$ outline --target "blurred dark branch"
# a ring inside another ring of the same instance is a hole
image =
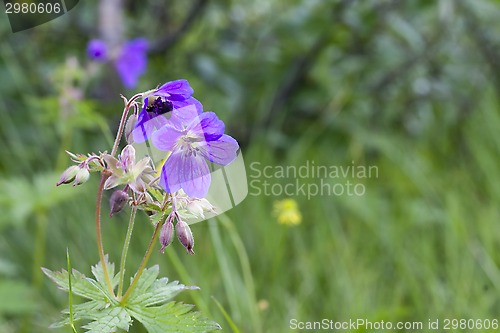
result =
[[[495,83],[495,88],[497,92],[498,96],[500,96],[500,45],[494,43],[494,42],[483,28],[479,19],[471,8],[462,1],[457,1],[458,7],[462,12],[465,22],[472,40],[476,45],[482,56],[490,68],[491,70],[491,74]]]
[[[322,32],[306,53],[297,59],[295,61],[291,68],[285,76],[277,92],[269,110],[262,122],[263,127],[265,128],[269,127],[275,115],[278,111],[285,103],[297,88],[299,88],[301,83],[314,64],[321,53],[329,44],[329,38],[332,28],[328,26],[328,29]],[[351,1],[345,0],[339,3],[333,10],[333,22],[340,21],[340,18],[344,12],[345,8]]]
[[[328,44],[328,34],[323,32],[316,40],[308,51],[301,57],[297,59],[283,81],[274,99],[269,112],[266,117],[263,123],[265,127],[269,126],[275,114],[293,93],[298,88],[305,77],[314,64],[321,52]]]
[[[201,14],[208,3],[208,0],[197,0],[192,6],[189,11],[186,17],[178,29],[172,33],[170,32],[155,42],[154,42],[149,51],[151,53],[159,53],[169,49],[185,35],[196,20]]]
[[[373,86],[372,90],[375,96],[380,96],[384,90],[400,78],[407,76],[407,73],[411,71],[416,65],[420,64],[428,59],[438,45],[441,39],[443,30],[445,29],[441,29],[434,34],[429,38],[424,38],[426,41],[425,45],[421,48],[420,52],[418,52],[410,56],[409,58],[387,73],[380,79]]]

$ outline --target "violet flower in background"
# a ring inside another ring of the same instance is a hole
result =
[[[111,55],[109,54],[108,47],[104,41],[96,39],[91,40],[88,44],[87,49],[87,54],[90,59],[101,62],[112,60],[115,68],[123,84],[127,88],[134,88],[137,84],[138,79],[145,73],[147,66],[147,59],[148,41],[143,38],[137,38],[124,43],[116,58],[111,59]]]
[[[105,62],[107,59],[107,47],[104,41],[94,39],[89,42],[87,48],[87,54],[90,59],[100,62]]]
[[[146,39],[142,38],[137,38],[129,41],[124,44],[120,53],[115,62],[115,67],[123,83],[126,88],[134,88],[137,84],[138,79],[145,73],[147,66],[147,55],[148,43]]]
[[[191,119],[202,112],[203,108],[200,102],[191,96],[194,92],[187,80],[177,80],[168,82],[152,92],[148,95],[143,97],[144,101],[143,109],[138,116],[138,120],[132,133],[134,142],[140,143],[148,140],[155,129],[158,129],[165,125],[170,111],[191,105],[195,105],[196,115],[186,116]]]
[[[224,134],[225,124],[212,112],[206,112],[199,114],[194,104],[186,107],[173,110],[171,117],[163,127],[153,133],[152,138],[153,145],[158,149],[171,152],[162,169],[160,176],[160,184],[166,191],[171,193],[182,189],[189,197],[202,198],[206,196],[211,182],[211,176],[207,161],[221,165],[227,165],[236,159],[239,146],[236,140],[229,136]]]

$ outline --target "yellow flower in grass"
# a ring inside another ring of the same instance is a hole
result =
[[[302,217],[297,202],[293,199],[288,198],[288,199],[279,200],[274,202],[274,213],[277,218],[278,223],[286,225],[297,225],[301,223]]]

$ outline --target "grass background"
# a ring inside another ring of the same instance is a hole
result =
[[[313,321],[326,318],[338,321],[361,318],[373,321],[423,321],[449,318],[500,319],[499,221],[500,183],[500,124],[499,101],[500,83],[498,1],[258,1],[215,0],[194,2],[172,1],[148,1],[142,6],[132,2],[123,2],[123,17],[115,38],[148,37],[157,48],[150,52],[148,70],[135,91],[122,88],[111,66],[91,64],[85,57],[86,41],[101,34],[96,16],[100,10],[97,1],[86,1],[61,18],[28,31],[12,34],[5,16],[0,22],[0,275],[0,332],[46,332],[68,300],[41,273],[40,266],[56,269],[66,267],[65,248],[69,249],[73,267],[87,274],[98,259],[93,220],[97,177],[81,188],[55,188],[58,176],[69,164],[64,149],[81,153],[108,149],[121,112],[120,92],[128,96],[171,79],[188,78],[195,90],[195,97],[227,123],[227,131],[240,141],[249,177],[253,161],[272,166],[301,166],[308,160],[322,166],[377,165],[380,177],[360,180],[367,188],[364,196],[296,196],[303,219],[299,226],[289,227],[277,223],[272,203],[285,197],[249,195],[243,203],[215,220],[193,225],[197,254],[189,257],[177,242],[163,256],[156,250],[151,259],[170,279],[200,286],[201,290],[182,294],[179,299],[193,304],[229,332],[231,328],[215,302],[219,301],[241,332],[288,332],[290,320]],[[104,223],[105,248],[115,262],[119,259],[128,217],[124,214]],[[127,267],[131,273],[139,263],[152,231],[145,217],[139,215]],[[161,38],[175,36],[173,44],[161,46]],[[181,28],[192,11],[195,19]],[[291,179],[272,179],[272,183],[287,183]],[[144,332],[138,324],[130,332]]]

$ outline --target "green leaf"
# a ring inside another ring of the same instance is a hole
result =
[[[142,306],[150,306],[163,304],[172,299],[183,290],[196,290],[200,288],[193,286],[186,286],[175,281],[168,283],[168,278],[157,279],[159,272],[159,266],[157,265],[143,271],[142,275],[137,284],[128,301],[128,305],[139,304]]]
[[[97,280],[97,281],[86,277],[85,275],[74,269],[72,271],[72,290],[73,294],[86,298],[94,300],[106,300],[109,302],[114,300],[107,290],[107,288],[101,263],[96,264],[98,265],[92,267],[92,271]],[[46,268],[42,268],[42,271],[53,281],[57,284],[59,288],[65,291],[69,292],[69,281],[68,272],[63,269],[59,272],[52,271]],[[106,261],[107,268],[110,275],[114,276],[113,281],[113,287],[117,286],[119,277],[114,275],[114,265]]]
[[[96,278],[100,285],[105,290],[107,290],[107,286],[104,271],[101,262],[100,262],[94,266],[92,266],[92,272],[95,278]],[[118,285],[119,281],[119,276],[118,274],[114,275],[115,267],[114,263],[109,263],[108,261],[108,257],[106,254],[105,259],[105,263],[107,270],[108,273],[111,279],[113,290]]]
[[[128,330],[132,323],[132,319],[125,308],[118,306],[112,306],[108,303],[101,301],[90,301],[85,303],[74,306],[74,321],[85,320],[90,320],[90,322],[82,327],[88,331],[86,332],[99,333],[113,333],[118,328],[128,331]],[[51,325],[50,328],[57,328],[70,325],[70,320],[68,316],[62,320]],[[63,312],[68,315],[69,311],[66,310]]]
[[[164,218],[164,214],[162,213],[157,213],[155,214],[154,214],[149,217],[150,221],[153,226],[156,226],[156,224],[161,222]]]
[[[73,321],[85,320],[90,322],[82,327],[91,333],[113,333],[119,328],[127,331],[132,323],[132,320],[126,309],[120,306],[118,302],[108,291],[106,284],[102,263],[100,262],[91,268],[95,279],[89,278],[74,269],[72,270],[71,279],[71,291],[75,294],[91,300],[84,303],[72,306],[73,317]],[[43,272],[57,284],[61,290],[69,291],[69,275],[67,271],[63,270],[59,272],[54,272],[42,267]],[[51,325],[52,328],[61,327],[67,325],[71,325],[70,310],[63,310],[64,317],[62,320]],[[106,256],[105,264],[109,274],[113,277],[112,282],[114,288],[118,283],[118,275],[114,275],[114,264],[109,263]]]
[[[176,281],[169,283],[167,278],[158,279],[159,269],[157,265],[143,271],[134,289],[125,304],[121,304],[118,300],[108,293],[102,264],[99,263],[91,268],[95,279],[88,278],[81,273],[73,269],[71,275],[72,293],[91,300],[84,303],[72,306],[73,321],[89,321],[82,327],[89,333],[113,333],[120,329],[127,331],[132,324],[132,316],[142,323],[149,333],[190,332],[207,332],[220,329],[218,324],[206,318],[199,312],[190,311],[194,306],[170,301],[183,290],[199,289],[194,286],[186,286]],[[57,284],[60,289],[69,291],[69,276],[67,271],[55,272],[42,268],[43,272]],[[63,310],[63,319],[50,326],[56,328],[71,324],[70,310]],[[114,278],[112,283],[114,288],[118,282],[118,275],[114,276],[114,264],[110,264],[106,259],[106,265],[108,272]]]
[[[132,319],[126,309],[121,307],[109,307],[109,308],[101,310],[97,312],[93,311],[84,319],[92,319],[93,321],[82,327],[88,330],[89,333],[112,333],[116,332],[116,328],[119,328],[128,331],[128,330],[132,323]]]
[[[199,312],[190,312],[193,306],[180,303],[171,302],[161,306],[155,307],[145,307],[138,305],[131,306],[128,310],[131,315],[143,324],[146,329],[149,333],[184,333],[207,332],[222,329],[217,323],[206,318]]]
[[[152,211],[160,212],[162,211],[160,206],[156,204],[152,203],[148,203],[150,204],[147,204],[142,207],[140,207],[140,209]]]
[[[191,287],[180,284],[176,281],[169,283],[167,278],[157,279],[159,272],[159,266],[156,265],[148,269],[144,270],[138,282],[127,303],[127,307],[130,314],[135,318],[142,323],[149,333],[188,332],[206,332],[221,329],[218,324],[203,317],[200,312],[190,312],[193,306],[180,303],[171,302],[166,303],[183,290],[200,289],[197,287]]]
[[[86,298],[90,299],[97,300],[103,299],[103,295],[98,287],[95,286],[85,275],[74,269],[72,271],[72,290],[73,294]],[[59,272],[55,272],[50,270],[46,268],[42,268],[43,273],[49,277],[53,281],[57,284],[59,288],[67,292],[69,291],[69,283],[68,272],[64,269]]]
[[[159,202],[163,202],[165,195],[163,192],[155,188],[151,187],[152,188],[148,188],[149,193],[151,193],[155,199]]]

